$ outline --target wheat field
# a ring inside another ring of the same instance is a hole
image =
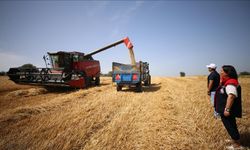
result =
[[[225,140],[229,137],[220,120],[214,118],[212,109],[209,98],[206,94],[206,76],[196,76],[192,77],[153,77],[151,87],[143,87],[144,92],[140,93],[133,92],[133,89],[125,89],[119,93],[109,77],[102,77],[100,87],[91,87],[87,89],[48,89],[41,87],[22,85],[18,85],[12,82],[6,77],[0,77],[0,149],[77,149],[95,150],[114,149],[132,150],[130,149],[146,150],[163,149],[161,150],[184,149],[220,150],[225,148]],[[239,130],[241,134],[241,141],[243,145],[249,149],[250,143],[250,78],[247,77],[239,79],[243,90],[243,118],[237,120]]]

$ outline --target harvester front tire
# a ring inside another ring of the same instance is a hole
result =
[[[98,86],[100,85],[100,77],[96,77],[95,80],[95,85]]]
[[[85,77],[85,86],[87,89],[90,85],[91,87],[91,78],[89,77]]]

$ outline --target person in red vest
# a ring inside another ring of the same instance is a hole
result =
[[[244,148],[240,145],[240,135],[237,127],[236,118],[241,118],[242,116],[241,92],[241,87],[238,81],[238,76],[236,71],[234,67],[230,65],[224,65],[221,70],[220,73],[221,80],[221,84],[216,91],[215,98],[215,106],[216,112],[220,113],[222,122],[232,140],[232,145],[225,147],[228,149],[240,149]]]

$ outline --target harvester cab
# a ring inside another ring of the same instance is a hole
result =
[[[91,60],[95,60],[91,57],[93,56],[85,57],[84,53],[76,52],[70,52],[58,51],[60,52],[52,53],[48,52],[47,54],[49,55],[45,56],[44,57],[45,62],[47,69],[49,65],[52,69],[60,71],[69,72],[73,69],[73,63],[80,62],[78,61]],[[50,62],[47,62],[48,61]]]
[[[48,52],[48,56],[50,59],[50,64],[51,68],[55,69],[56,70],[66,70],[64,69],[69,68],[71,67],[72,59],[70,56],[70,54],[68,53],[63,52],[51,53]]]

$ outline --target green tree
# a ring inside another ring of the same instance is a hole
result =
[[[19,68],[26,69],[35,69],[37,67],[32,64],[28,63],[29,64],[25,64],[19,67]]]
[[[185,77],[185,72],[180,72],[180,77]]]
[[[2,71],[0,72],[0,76],[5,76],[6,74],[6,72]]]

